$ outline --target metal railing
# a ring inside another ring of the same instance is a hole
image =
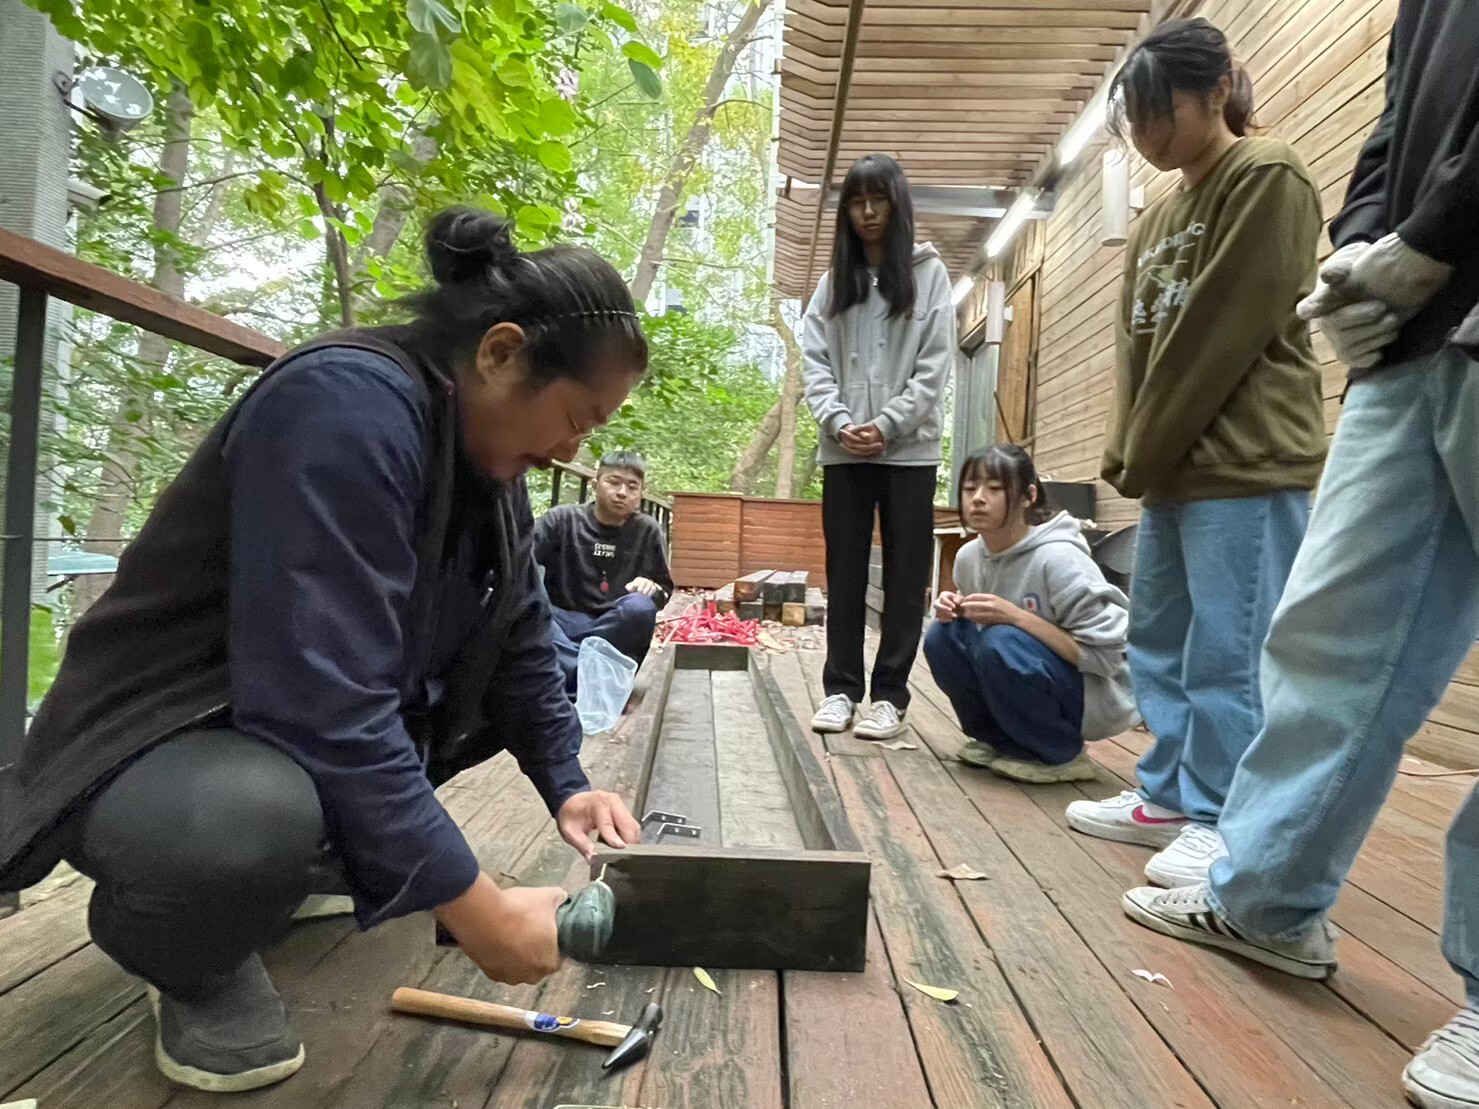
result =
[[[550,508],[562,503],[584,503],[589,499],[596,474],[596,470],[577,464],[554,461],[549,468],[549,502]],[[640,503],[640,511],[656,520],[662,528],[665,540],[670,540],[673,506],[672,500],[652,494],[644,494]],[[574,480],[575,494],[573,501],[561,498],[567,490],[566,485],[567,477]]]

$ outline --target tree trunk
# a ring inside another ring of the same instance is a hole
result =
[[[326,253],[332,270],[340,313],[339,326],[349,328],[354,326],[354,300],[353,296],[354,274],[351,269],[347,243],[341,231],[330,220],[335,219],[343,220],[343,214],[329,199],[323,186],[319,184],[312,188],[325,220]]]
[[[814,478],[818,465],[816,455],[814,451],[803,460],[796,478],[795,489],[797,494],[804,494]]]
[[[747,495],[752,492],[758,471],[776,440],[780,430],[783,399],[778,399],[762,419],[749,444],[737,459],[730,478],[730,491]]]
[[[639,257],[631,288],[633,298],[639,307],[646,301],[662,263],[666,245],[690,176],[696,166],[711,135],[714,118],[739,56],[771,0],[752,0],[739,21],[730,33],[714,62],[705,86],[703,104],[674,155],[659,192],[655,212]]]
[[[771,323],[782,340],[786,350],[786,368],[781,398],[778,432],[776,498],[793,497],[793,481],[795,474],[797,426],[797,410],[801,392],[801,353],[791,329],[783,318],[778,300],[772,300]]]
[[[150,433],[153,390],[145,380],[126,389],[111,422],[97,490],[84,535],[84,550],[114,555],[121,553],[116,541],[122,534],[134,490],[135,474],[140,456],[139,440]],[[194,111],[188,92],[177,84],[166,99],[165,140],[159,163],[160,175],[179,186],[188,176],[191,135]],[[183,296],[184,278],[173,247],[166,241],[156,248],[155,267],[151,282],[154,288],[177,298]],[[167,188],[155,194],[153,228],[173,237],[181,232],[184,189]],[[145,374],[164,365],[172,346],[169,340],[147,332],[140,337],[135,357]],[[80,616],[96,600],[111,579],[106,575],[90,575],[79,579],[74,591],[74,616]]]
[[[373,260],[386,257],[398,242],[415,204],[415,198],[410,187],[402,182],[389,182],[380,189],[377,208],[371,230],[354,253],[351,264],[353,305],[357,311],[362,311],[374,301],[366,289],[368,278],[365,267]],[[418,135],[412,142],[412,158],[423,165],[437,154],[437,142],[427,135]]]

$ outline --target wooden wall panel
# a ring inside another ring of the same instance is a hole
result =
[[[670,556],[674,581],[682,588],[717,588],[740,575],[740,528],[743,500],[737,496],[674,493]]]
[[[1320,189],[1326,218],[1338,210],[1359,150],[1383,109],[1385,54],[1398,0],[1206,0],[1191,14],[1203,15],[1223,29],[1254,81],[1258,122],[1268,133],[1292,142],[1309,167]],[[1057,480],[1097,480],[1114,391],[1114,325],[1121,288],[1123,249],[1099,245],[1102,142],[1082,155],[1083,170],[1061,188],[1053,216],[1047,222],[1039,289],[1043,304],[1034,405],[1034,455],[1041,471]],[[1425,730],[1411,745],[1414,752],[1457,766],[1479,767],[1479,653],[1476,649]],[[1314,350],[1321,363],[1328,435],[1334,431],[1345,374],[1322,336],[1316,333]],[[1099,480],[1097,521],[1108,528],[1132,523],[1139,509]],[[1132,154],[1133,179],[1153,201],[1175,185],[1175,175],[1157,173]],[[1326,234],[1321,243],[1321,255],[1331,250]]]
[[[820,501],[794,501],[745,498],[742,516],[741,573],[746,574],[765,569],[806,570],[810,575],[809,584],[825,588],[825,546],[822,533]]]

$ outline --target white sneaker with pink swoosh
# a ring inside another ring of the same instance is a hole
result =
[[[1124,791],[1116,797],[1097,802],[1085,800],[1074,801],[1067,807],[1067,821],[1072,828],[1084,834],[1115,841],[1164,848],[1174,842],[1190,822],[1185,815],[1149,803],[1136,792]]]

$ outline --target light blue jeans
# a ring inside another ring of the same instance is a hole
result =
[[[1258,682],[1259,652],[1309,520],[1309,492],[1290,491],[1252,497],[1179,503],[1146,504],[1138,531],[1128,642],[1132,680],[1140,712],[1156,742],[1139,762],[1140,793],[1149,801],[1206,824],[1217,824],[1237,763],[1257,735],[1262,721]]]
[[[1395,778],[1404,745],[1430,714],[1479,632],[1479,365],[1451,347],[1435,357],[1373,374],[1352,386],[1342,415],[1304,544],[1271,628],[1261,664],[1265,727],[1240,763],[1219,825],[1230,852],[1211,871],[1214,902],[1241,930],[1276,939],[1302,935],[1334,904],[1340,887]],[[1472,984],[1479,976],[1479,803],[1472,794],[1454,820],[1448,836],[1444,954]]]

